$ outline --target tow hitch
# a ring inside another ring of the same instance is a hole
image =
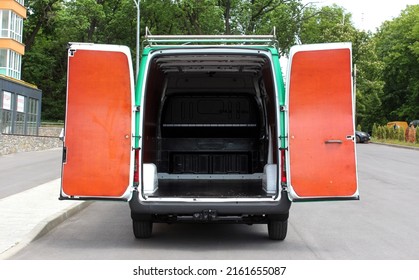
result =
[[[213,221],[217,220],[217,212],[213,210],[203,210],[202,212],[198,212],[193,214],[193,219],[197,221]]]

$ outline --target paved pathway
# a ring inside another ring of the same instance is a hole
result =
[[[57,179],[50,182],[17,194],[0,199],[0,259],[6,259],[28,244],[33,240],[41,236],[53,228],[67,218],[88,205],[88,202],[70,201],[59,201],[60,179]]]

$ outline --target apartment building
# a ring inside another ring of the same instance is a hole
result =
[[[25,47],[23,43],[23,22],[27,15],[26,9],[24,5],[24,0],[0,0],[0,125],[1,133],[31,135],[37,135],[40,122],[42,92],[34,85],[25,82],[21,80],[22,65],[22,57],[25,52]]]

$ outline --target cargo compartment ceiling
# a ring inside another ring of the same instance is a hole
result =
[[[212,55],[208,54],[190,54],[188,55],[184,54],[182,55],[169,55],[156,58],[156,62],[160,70],[166,73],[171,73],[176,72],[180,73],[185,72],[209,72],[207,73],[216,72],[235,72],[239,73],[241,72],[255,74],[260,73],[264,65],[267,61],[266,57],[253,55],[233,54],[224,55],[220,54],[216,54]]]

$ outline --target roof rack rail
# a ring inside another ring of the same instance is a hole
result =
[[[278,42],[276,38],[276,31],[275,26],[270,35],[152,35],[146,26],[145,36],[145,40],[143,43],[150,46],[163,46],[176,44],[189,45],[215,45],[238,44],[245,45],[268,46],[278,47]]]

